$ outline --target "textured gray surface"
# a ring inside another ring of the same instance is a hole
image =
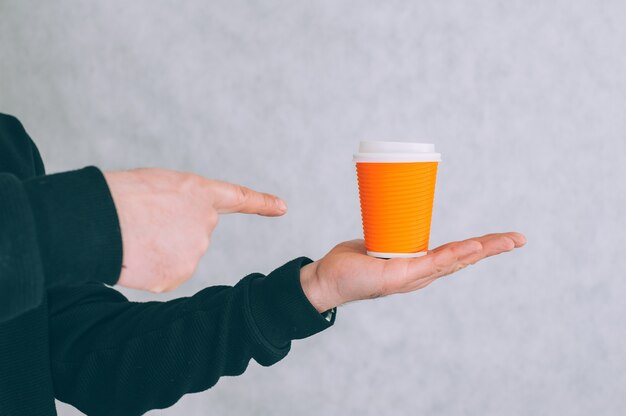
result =
[[[236,215],[223,218],[197,276],[174,294],[155,296],[125,291],[134,300],[188,295],[210,284],[233,284],[250,271],[268,272],[296,255],[321,256],[337,242],[361,236],[358,201],[351,155],[360,139],[428,140],[443,153],[432,233],[434,245],[478,234],[514,229],[526,233],[529,243],[523,250],[486,261],[416,293],[342,306],[333,329],[294,344],[288,357],[269,369],[253,363],[242,377],[222,379],[214,389],[185,397],[172,408],[149,415],[427,414],[432,415],[618,415],[626,406],[626,327],[624,232],[626,131],[626,5],[619,1],[314,1],[105,1],[1,1],[0,6],[0,110],[18,115],[39,144],[50,172],[95,164],[105,169],[156,166],[187,170],[276,193],[290,203],[290,213],[280,220]],[[78,415],[70,406],[59,404],[60,415]]]

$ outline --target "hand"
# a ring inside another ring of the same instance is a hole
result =
[[[462,241],[449,243],[430,251],[425,256],[414,258],[395,258],[387,260],[367,256],[363,240],[354,240],[340,243],[321,259],[302,267],[301,272],[302,287],[308,299],[318,311],[322,312],[350,301],[386,296],[391,294],[411,292],[423,288],[438,278],[458,271],[485,258],[521,247],[527,242],[521,233],[510,232],[508,233],[491,234]]]
[[[193,174],[159,169],[135,169],[130,171],[108,172],[104,174],[110,189],[117,210],[123,241],[123,267],[117,284],[127,287],[157,292],[172,290],[192,276],[202,256],[208,248],[212,233],[218,222],[218,214],[233,213],[245,213],[272,216],[283,215],[288,208],[277,196],[257,192],[242,186],[220,181],[207,179]]]

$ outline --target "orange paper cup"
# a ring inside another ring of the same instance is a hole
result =
[[[364,236],[367,255],[384,258],[405,257],[416,257],[426,254],[428,249],[437,170],[441,158],[432,144],[401,142],[384,142],[366,141],[360,143],[359,152],[355,156]]]

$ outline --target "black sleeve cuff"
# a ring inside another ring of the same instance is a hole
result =
[[[292,340],[306,338],[333,325],[336,317],[336,308],[332,310],[332,314],[320,314],[309,301],[302,288],[300,278],[300,268],[313,261],[306,257],[299,257],[289,262],[270,273],[266,278],[261,275],[252,281],[250,292],[250,304],[253,317],[261,333],[275,347],[282,348]],[[325,319],[324,315],[330,315],[330,320]]]
[[[23,182],[34,215],[43,268],[47,286],[92,280],[112,285],[118,281],[122,263],[122,244],[120,227],[114,203],[104,176],[98,168],[91,166],[79,170],[32,178]]]

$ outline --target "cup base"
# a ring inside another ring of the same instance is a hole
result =
[[[374,257],[383,258],[412,258],[419,257],[423,256],[427,254],[427,252],[405,253],[389,253],[379,252],[367,251],[367,255]]]

